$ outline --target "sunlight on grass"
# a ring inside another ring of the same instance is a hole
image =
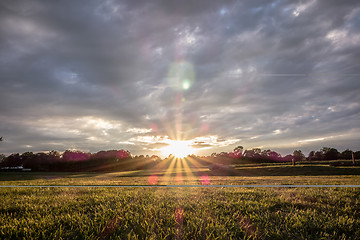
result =
[[[176,164],[175,169],[176,175],[174,181],[175,179],[175,184],[179,184],[182,185],[184,183],[184,179],[182,169],[183,171],[182,164],[182,159],[180,158],[175,158]]]
[[[162,184],[171,184],[171,175],[172,175],[175,168],[176,159],[174,157],[172,158],[171,158],[169,167],[166,169],[164,174]]]
[[[249,189],[241,188],[229,189],[223,188],[195,190],[190,188],[186,191],[181,188],[154,188],[150,189],[138,188],[125,188],[120,190],[111,188],[93,188],[77,189],[63,188],[59,189],[39,188],[21,188],[17,189],[0,189],[0,222],[7,223],[0,225],[0,239],[43,239],[43,235],[50,239],[176,239],[180,237],[186,239],[287,239],[291,236],[297,239],[344,239],[350,236],[360,236],[359,201],[359,190],[354,188],[342,189],[321,188],[317,189]]]

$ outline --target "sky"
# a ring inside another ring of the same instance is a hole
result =
[[[161,149],[169,146],[175,140],[182,140],[199,155],[232,150],[239,145],[249,148],[272,149],[284,155],[300,149],[305,153],[325,147],[336,147],[340,152],[347,148],[360,151],[360,2],[331,0],[277,1],[260,0],[234,1],[188,0],[136,1],[97,0],[81,1],[21,1],[5,0],[0,2],[0,134],[4,140],[0,145],[0,153],[7,154],[18,152],[76,149],[84,151],[96,152],[100,150],[125,149],[134,154],[165,154]]]

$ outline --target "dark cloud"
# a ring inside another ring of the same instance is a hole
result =
[[[166,136],[190,140],[200,137],[217,140],[198,141],[194,146],[205,151],[230,150],[237,144],[252,147],[272,148],[286,153],[296,148],[307,150],[324,145],[329,145],[342,149],[347,147],[357,149],[360,139],[357,135],[360,117],[359,76],[360,4],[356,1],[153,1],[94,1],[60,1],[3,1],[0,5],[0,112],[0,135],[5,135],[0,150],[5,153],[29,151],[60,150],[79,148],[91,151],[106,149],[126,148],[136,154],[146,150],[155,150],[169,144],[157,138],[147,138],[146,142],[136,141],[142,136]]]

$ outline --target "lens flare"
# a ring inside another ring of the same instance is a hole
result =
[[[190,83],[188,79],[184,79],[182,84],[182,88],[185,90],[189,89],[190,87]]]
[[[177,207],[179,208],[176,208],[174,215],[175,215],[175,219],[177,223],[177,224],[181,224],[183,223],[184,215],[184,209],[180,208],[182,207]]]
[[[168,72],[168,76],[167,78],[169,85],[173,88],[177,90],[186,90],[190,89],[193,84],[195,80],[195,74],[194,69],[192,64],[186,61],[178,61],[171,64]]]
[[[158,176],[156,175],[151,175],[148,180],[148,183],[151,185],[156,185],[158,182]]]
[[[210,185],[210,180],[209,176],[205,175],[202,175],[200,178],[200,180],[203,186],[204,185]]]

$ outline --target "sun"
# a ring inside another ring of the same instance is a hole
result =
[[[174,140],[173,140],[168,144],[170,145],[161,149],[161,150],[164,155],[167,156],[171,154],[176,157],[178,158],[182,158],[186,157],[186,156],[194,153],[196,151],[189,145],[188,141]]]

